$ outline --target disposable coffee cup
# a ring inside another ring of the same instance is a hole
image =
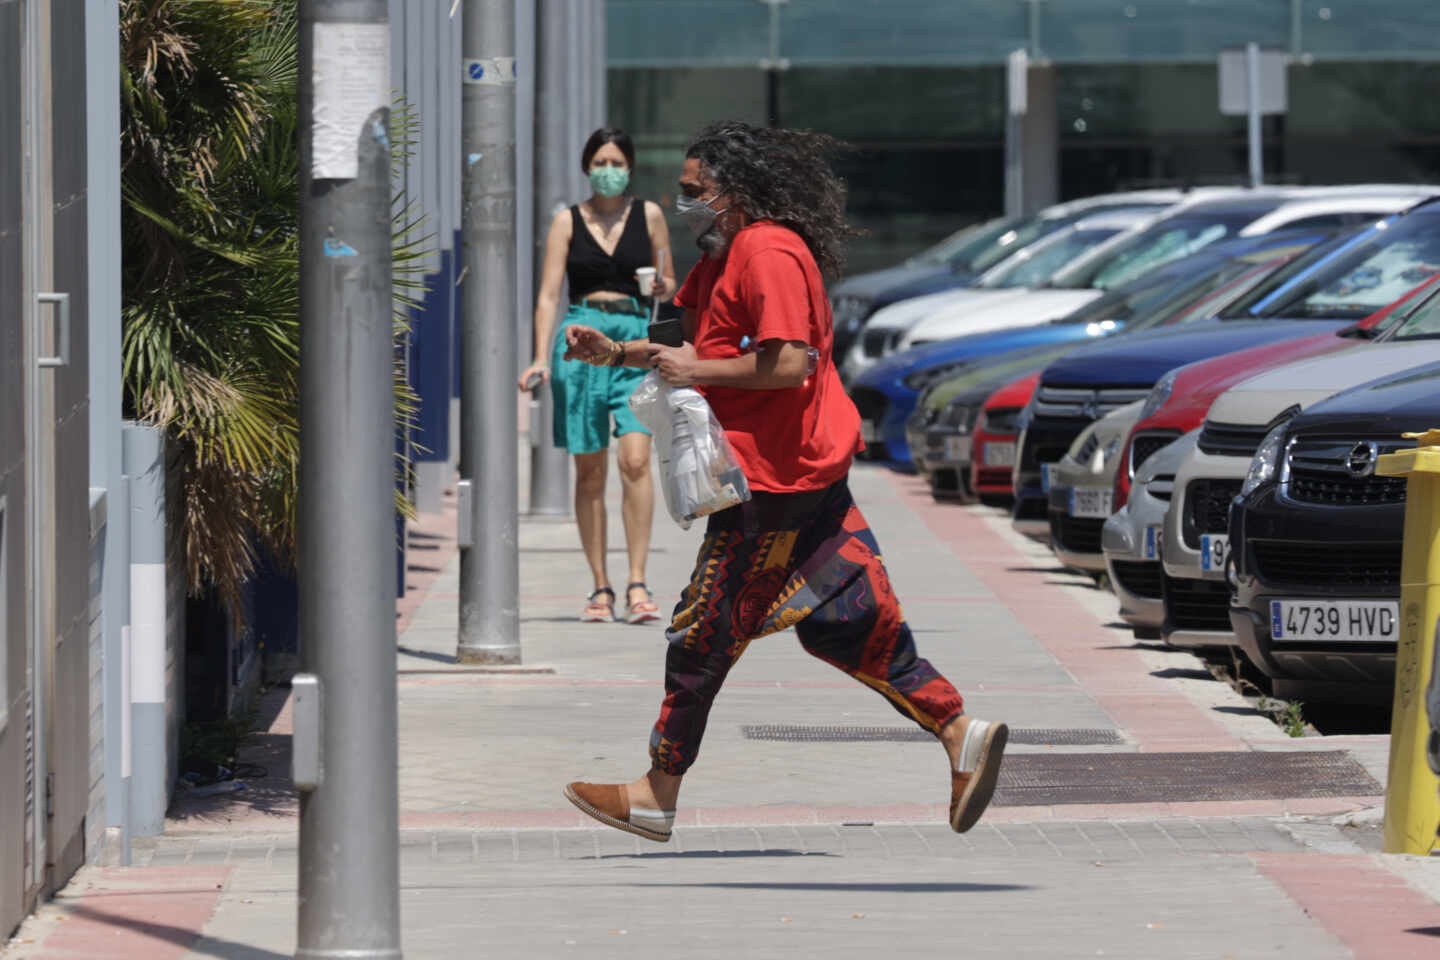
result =
[[[641,267],[636,270],[635,273],[639,289],[641,295],[648,297],[652,295],[657,270],[653,267]]]

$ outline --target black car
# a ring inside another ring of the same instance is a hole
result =
[[[1244,653],[1272,681],[1276,696],[1308,699],[1387,702],[1393,694],[1406,490],[1406,480],[1375,474],[1377,457],[1415,445],[1401,435],[1440,425],[1440,363],[1431,363],[1348,390],[1317,404],[1272,430],[1260,447],[1230,517],[1231,624]],[[1440,336],[1440,302],[1435,307],[1412,316],[1398,333],[1429,338]]]

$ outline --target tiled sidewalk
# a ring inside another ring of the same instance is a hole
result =
[[[688,957],[868,957],[898,947],[982,957],[1431,957],[1440,945],[1440,910],[1433,899],[1440,862],[1377,856],[1374,817],[1361,813],[1358,827],[1332,824],[1334,815],[1375,808],[1377,796],[995,807],[973,833],[957,838],[942,823],[947,777],[935,746],[916,742],[805,743],[746,739],[745,724],[894,727],[903,722],[879,697],[801,652],[790,634],[752,644],[718,701],[701,761],[687,784],[677,837],[665,847],[590,826],[558,794],[566,779],[632,777],[645,765],[645,739],[659,699],[663,641],[659,629],[575,623],[588,583],[572,524],[526,521],[521,529],[524,672],[477,672],[453,665],[457,573],[448,517],[425,518],[400,614],[402,873],[406,956],[670,956],[681,943]],[[985,509],[936,506],[914,481],[860,468],[852,483],[879,539],[922,651],[963,690],[969,711],[1024,727],[1114,731],[1115,744],[1083,747],[1015,746],[1015,755],[1346,750],[1383,784],[1385,737],[1290,740],[1184,654],[1137,644],[1113,624],[1113,600],[1068,573]],[[282,957],[294,952],[295,874],[294,802],[280,777],[288,716],[279,704],[263,744],[274,752],[261,804],[241,794],[186,805],[164,839],[137,847],[137,868],[87,871],[23,930],[7,957]],[[699,541],[670,523],[658,512],[650,580],[663,606],[674,602]],[[612,574],[623,572],[622,544],[611,543]],[[83,939],[110,932],[104,953]]]

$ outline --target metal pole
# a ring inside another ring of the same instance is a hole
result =
[[[470,529],[460,531],[460,621],[457,660],[462,663],[519,663],[521,658],[518,607],[519,594],[516,358],[515,327],[516,296],[514,255],[516,208],[515,0],[466,0],[463,7],[462,54],[463,58],[462,153],[465,165],[462,189],[462,243],[466,278],[462,287],[466,328],[462,341],[461,373],[462,441],[460,472],[470,507],[458,519]]]
[[[1263,166],[1260,100],[1260,51],[1258,43],[1252,42],[1246,45],[1248,145],[1250,181],[1253,188],[1263,184]]]
[[[398,854],[397,709],[394,609],[394,435],[391,253],[390,50],[387,0],[300,0],[300,176],[301,456],[299,506],[301,650],[306,673],[296,676],[297,688],[320,694],[296,709],[294,779],[301,792],[297,959],[397,960],[401,957]]]
[[[1022,48],[1011,53],[1007,62],[1007,97],[1005,155],[1005,214],[1012,217],[1019,216],[1024,212],[1024,118],[1028,108],[1028,75],[1029,57]]]
[[[534,108],[533,257],[534,291],[538,293],[546,241],[553,216],[567,207],[572,194],[569,170],[579,165],[579,144],[572,151],[568,136],[566,78],[567,64],[566,27],[568,0],[537,0],[535,19],[536,52]],[[553,439],[553,401],[550,389],[539,389],[531,395],[530,420],[532,436],[529,506],[531,516],[567,517],[570,513],[570,466],[567,451],[555,446]]]

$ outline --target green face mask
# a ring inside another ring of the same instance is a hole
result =
[[[618,196],[626,190],[629,182],[629,173],[628,169],[612,166],[601,166],[590,170],[589,177],[591,184],[596,193],[604,197],[613,197]]]

